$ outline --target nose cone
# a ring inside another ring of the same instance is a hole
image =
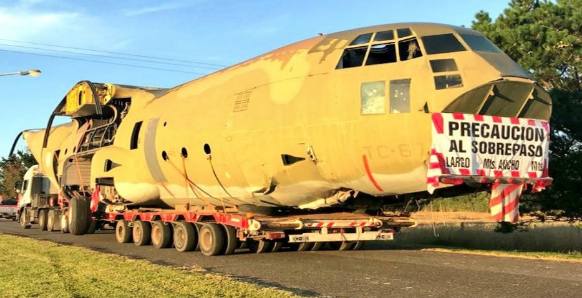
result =
[[[38,163],[41,159],[41,155],[44,137],[44,134],[45,130],[38,130],[34,131],[25,131],[23,134],[23,138],[25,139],[28,148],[34,157],[37,161]]]
[[[507,117],[516,117],[549,120],[551,115],[552,101],[548,93],[532,81],[519,78],[505,77],[496,81],[492,81],[470,90],[458,97],[445,108],[443,112],[450,113],[457,112],[471,114],[489,115]]]

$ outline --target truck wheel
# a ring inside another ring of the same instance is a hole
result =
[[[97,221],[94,219],[90,219],[87,230],[86,234],[94,234],[97,228]]]
[[[352,246],[352,250],[360,250],[364,247],[365,241],[356,241],[353,247]]]
[[[199,234],[199,244],[201,253],[206,256],[214,256],[219,255],[225,251],[227,237],[226,233],[224,229],[221,225],[214,223],[208,223],[201,226]]]
[[[55,231],[56,217],[56,213],[54,209],[49,209],[47,215],[47,231],[51,232]]]
[[[175,222],[173,226],[173,242],[176,250],[180,252],[191,251],[196,247],[196,243],[198,242],[196,230],[194,226],[190,223],[184,222]]]
[[[69,223],[68,216],[66,213],[62,213],[60,218],[61,232],[64,233],[69,233]]]
[[[224,255],[228,255],[233,254],[238,247],[240,246],[239,241],[237,237],[237,232],[235,228],[231,226],[226,225],[222,225],[225,231],[226,240],[225,247]]]
[[[247,243],[248,247],[250,251],[258,254],[262,253],[266,253],[271,251],[273,247],[273,242],[274,241],[261,239],[262,240],[257,240],[250,239]]]
[[[170,225],[160,221],[154,221],[150,224],[152,225],[151,230],[151,241],[153,246],[158,249],[171,247],[172,241],[172,233]]]
[[[71,204],[69,210],[69,229],[71,234],[78,235],[82,235],[86,233],[88,228],[89,222],[89,206],[88,202],[85,198],[79,197],[75,197],[71,199]]]
[[[115,229],[116,239],[118,243],[128,243],[132,241],[132,232],[127,221],[123,220],[118,220]]]
[[[40,209],[38,212],[38,221],[39,227],[41,231],[45,231],[47,230],[48,218],[48,210],[44,209]]]
[[[29,212],[27,208],[26,207],[22,209],[19,219],[20,224],[22,228],[26,229],[30,229],[31,227],[31,225],[29,221]]]
[[[142,246],[149,245],[151,242],[151,226],[149,222],[139,221],[135,221],[134,224],[132,231],[133,241],[136,246]]]

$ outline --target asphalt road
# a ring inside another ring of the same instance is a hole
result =
[[[34,226],[29,230],[23,230],[14,222],[0,221],[0,233],[18,235],[84,247],[99,251],[113,253],[134,258],[146,259],[158,264],[200,267],[210,272],[231,276],[246,281],[281,288],[306,296],[347,297],[556,297],[580,297],[582,293],[582,264],[578,263],[531,260],[407,250],[378,248],[359,251],[282,252],[257,255],[242,250],[235,255],[216,257],[206,257],[197,252],[179,253],[172,249],[157,250],[152,247],[137,247],[132,244],[118,244],[111,231],[102,231],[93,235],[75,236],[58,232],[42,232]]]

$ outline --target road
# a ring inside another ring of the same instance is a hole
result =
[[[241,280],[284,289],[306,296],[345,297],[540,297],[579,297],[582,290],[582,264],[578,263],[517,259],[411,250],[386,249],[378,247],[360,251],[283,252],[258,255],[243,251],[231,256],[205,257],[198,252],[179,253],[172,249],[157,250],[152,247],[137,247],[132,244],[117,244],[111,231],[101,231],[93,235],[75,236],[58,232],[42,232],[38,229],[23,230],[14,222],[0,221],[0,233],[18,235],[89,248],[98,251],[113,253],[134,258],[146,259],[158,264],[180,266],[196,266],[211,272],[231,276]]]

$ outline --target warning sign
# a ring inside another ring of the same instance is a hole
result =
[[[449,113],[434,113],[433,118],[433,133],[432,152],[437,158],[440,170],[445,174],[467,176],[471,175],[493,177],[532,178],[539,178],[546,176],[549,142],[549,125],[547,121],[529,119]]]

